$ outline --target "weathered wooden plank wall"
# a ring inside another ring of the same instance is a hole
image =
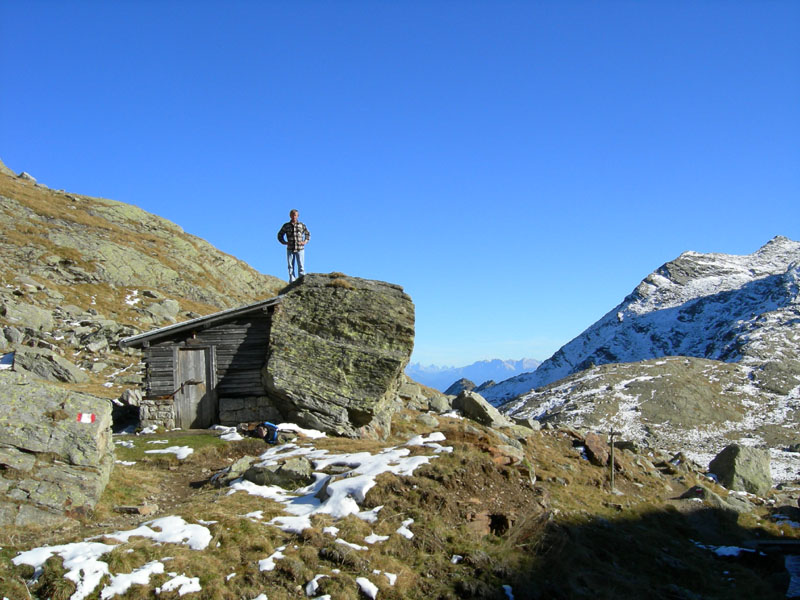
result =
[[[219,324],[197,332],[195,336],[182,336],[158,342],[145,349],[146,379],[146,395],[151,397],[172,394],[179,385],[175,380],[175,349],[184,346],[208,346],[213,348],[217,393],[219,397],[262,396],[264,391],[261,381],[261,371],[265,363],[269,338],[270,316],[260,311],[240,316],[232,321]]]

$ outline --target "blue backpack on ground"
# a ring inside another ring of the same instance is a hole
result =
[[[268,431],[264,437],[264,439],[267,443],[274,444],[277,442],[278,427],[274,424],[265,421],[260,425]]]

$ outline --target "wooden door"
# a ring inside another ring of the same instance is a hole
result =
[[[179,348],[177,360],[177,382],[179,389],[175,396],[176,426],[183,429],[198,428],[207,428],[214,424],[216,417],[215,405],[209,382],[210,377],[208,348]]]

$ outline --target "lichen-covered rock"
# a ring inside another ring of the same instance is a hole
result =
[[[311,464],[305,457],[293,457],[280,464],[258,464],[250,466],[243,475],[244,478],[258,485],[277,486],[287,489],[294,489],[308,485],[314,481]]]
[[[86,373],[70,361],[49,349],[41,348],[30,348],[22,347],[16,350],[15,365],[16,370],[26,371],[42,379],[55,382],[78,383],[86,383],[89,379]]]
[[[337,274],[309,274],[286,288],[273,316],[266,364],[262,372],[265,388],[281,413],[291,421],[328,432],[354,437],[366,436],[381,437],[389,433],[395,397],[401,383],[403,370],[410,359],[414,337],[414,306],[409,296],[398,286],[384,282],[361,279]]]
[[[0,398],[3,408],[0,418],[0,462],[6,468],[0,472],[0,524],[24,525],[54,523],[69,517],[84,514],[93,509],[106,485],[113,465],[113,445],[111,427],[111,405],[109,401],[85,394],[69,391],[37,381],[19,373],[3,372],[0,376]]]
[[[490,404],[479,394],[473,391],[465,391],[460,393],[452,403],[453,408],[462,412],[466,417],[476,421],[484,425],[492,427],[508,427],[512,426],[511,421],[504,416],[494,407]]]

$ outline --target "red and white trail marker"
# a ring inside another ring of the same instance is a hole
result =
[[[96,419],[96,415],[93,413],[78,413],[77,422],[82,423],[94,423]]]

